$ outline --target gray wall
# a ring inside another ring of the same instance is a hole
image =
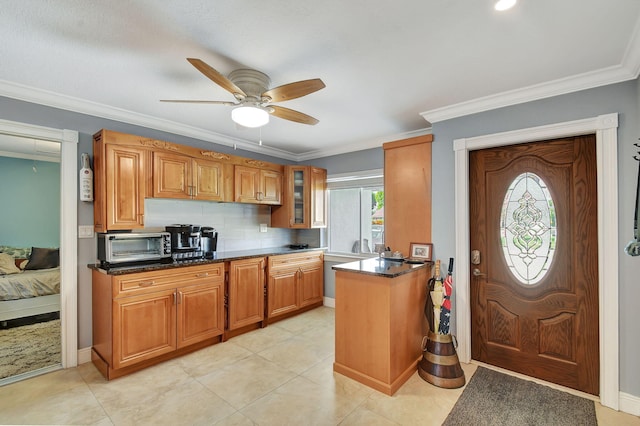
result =
[[[346,173],[356,171],[382,169],[384,165],[384,153],[382,147],[364,150],[338,155],[311,160],[315,166],[327,169],[327,175],[342,173]]]
[[[585,118],[613,112],[619,112],[619,227],[620,249],[620,390],[640,397],[640,369],[636,361],[640,348],[640,340],[634,327],[640,318],[636,305],[640,299],[640,287],[637,282],[640,269],[640,258],[632,258],[621,253],[623,248],[632,235],[633,211],[638,163],[631,158],[637,150],[632,144],[638,140],[640,81],[622,83],[481,113],[437,123],[433,127],[433,223],[432,230],[434,250],[440,260],[455,256],[453,211],[454,207],[454,156],[452,144],[454,139],[493,133]],[[282,163],[288,162],[250,153],[243,153],[224,146],[216,146],[202,141],[117,122],[0,97],[0,110],[4,112],[0,118],[50,127],[78,130],[81,134],[77,153],[92,152],[91,137],[95,131],[104,128],[242,155]],[[78,276],[79,348],[89,347],[91,343],[91,313],[90,274],[84,265],[95,260],[95,242],[81,239],[78,246]],[[326,168],[329,174],[383,168],[383,149],[377,148],[304,162]],[[78,224],[93,224],[92,203],[78,203]],[[333,295],[332,289],[325,289],[328,297]]]
[[[444,259],[455,256],[454,235],[454,163],[453,140],[463,138],[593,117],[609,113],[619,112],[618,146],[619,212],[619,224],[620,258],[619,262],[620,336],[620,391],[640,396],[640,368],[637,362],[637,355],[640,351],[640,342],[636,325],[640,320],[638,305],[640,298],[640,287],[637,282],[640,269],[640,258],[631,258],[623,253],[623,249],[633,234],[633,206],[635,202],[638,163],[632,158],[637,150],[633,145],[640,135],[638,124],[639,114],[640,84],[637,80],[621,83],[481,113],[433,124],[434,143],[433,148],[433,242],[438,258]]]

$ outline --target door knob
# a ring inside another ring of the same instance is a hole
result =
[[[481,272],[478,268],[474,268],[473,271],[473,275],[476,276],[485,276],[486,274]]]

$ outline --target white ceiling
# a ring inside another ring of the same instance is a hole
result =
[[[384,0],[217,0],[116,0],[97,2],[82,0],[2,0],[0,20],[0,95],[131,123],[294,160],[303,160],[378,146],[383,142],[426,132],[432,122],[502,106],[636,78],[640,69],[640,0],[520,0],[514,9],[501,13],[493,10],[492,0],[410,0],[395,2]],[[321,121],[314,127],[274,118],[261,129],[237,129],[230,118],[230,106],[161,103],[158,99],[191,99],[234,100],[232,95],[210,81],[185,60],[189,57],[200,58],[225,75],[237,68],[253,68],[270,75],[272,87],[309,78],[321,78],[327,87],[311,95],[279,104],[309,114]]]

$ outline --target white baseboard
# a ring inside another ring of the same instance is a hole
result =
[[[78,365],[86,363],[91,362],[91,347],[80,349],[79,349],[77,353],[77,357]]]
[[[323,305],[328,307],[335,308],[335,298],[324,297],[323,301]]]
[[[636,416],[640,416],[640,397],[620,392],[619,397],[619,407],[620,411],[631,414]]]

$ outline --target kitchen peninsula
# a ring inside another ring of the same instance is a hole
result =
[[[334,371],[351,378],[388,395],[393,395],[400,387],[417,370],[417,364],[422,355],[421,342],[428,329],[424,313],[427,282],[430,264],[415,264],[381,258],[372,258],[333,266],[336,273],[335,312],[335,354]]]

